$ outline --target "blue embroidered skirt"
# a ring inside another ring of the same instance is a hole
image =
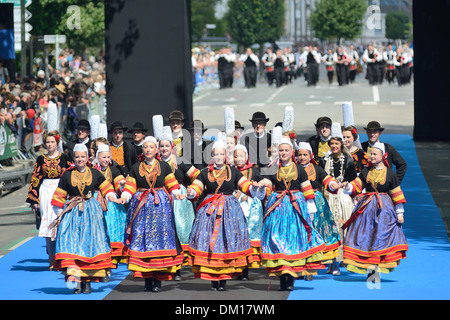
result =
[[[253,261],[251,265],[248,266],[251,268],[259,268],[261,265],[261,238],[263,222],[263,206],[261,200],[244,195],[246,194],[241,194],[239,198],[239,202],[244,214],[245,219],[249,233],[251,241],[251,245],[253,250]],[[248,198],[244,201],[244,197]]]
[[[344,261],[347,265],[347,270],[358,273],[366,273],[368,269],[376,269],[380,272],[385,273],[392,271],[400,262],[400,260],[405,258],[408,247],[407,241],[402,228],[402,224],[398,223],[397,216],[394,205],[390,196],[385,193],[381,193],[377,196],[374,192],[358,196],[358,201],[350,219],[351,220],[354,214],[356,218],[348,225],[346,236],[343,242],[344,256]]]
[[[59,268],[67,269],[67,275],[80,275],[76,280],[82,280],[86,278],[93,279],[101,278],[106,275],[106,269],[112,268],[110,240],[108,236],[105,218],[101,205],[96,199],[84,200],[83,210],[80,210],[80,205],[76,206],[64,214],[58,227],[55,248],[55,260]]]
[[[225,279],[230,279],[234,276],[241,274],[243,270],[251,261],[252,248],[249,234],[245,220],[244,214],[237,199],[232,195],[208,195],[199,207],[191,232],[189,244],[189,251],[192,257],[192,270],[197,278],[215,281]]]
[[[267,269],[269,276],[278,276],[285,273],[288,273],[297,278],[297,273],[305,271],[315,273],[317,269],[325,268],[321,263],[323,256],[322,250],[325,250],[325,244],[320,234],[313,226],[303,193],[299,191],[294,193],[296,201],[302,213],[298,213],[292,204],[289,196],[285,195],[280,203],[265,219],[263,225],[261,244],[262,265]],[[274,204],[277,199],[278,193],[275,192],[270,195],[266,205],[266,212]],[[308,240],[308,227],[310,230],[310,240]]]
[[[172,279],[173,274],[179,269],[183,261],[183,256],[178,238],[176,233],[174,213],[172,207],[171,198],[165,190],[157,188],[156,193],[157,198],[155,202],[155,194],[151,192],[137,191],[130,201],[127,215],[126,224],[127,228],[124,235],[124,242],[128,249],[127,251],[128,269],[134,271],[134,277],[155,277],[161,280],[167,280]],[[142,200],[142,208],[137,208]]]
[[[332,213],[329,206],[328,202],[320,191],[315,191],[315,202],[317,211],[314,215],[314,219],[313,224],[314,228],[318,231],[324,241],[326,246],[323,252],[325,261],[321,263],[331,263],[331,260],[338,256],[338,249],[341,243],[339,232],[337,227]]]
[[[107,230],[111,243],[113,263],[116,267],[119,262],[125,262],[124,258],[126,254],[125,247],[123,243],[125,228],[125,223],[127,214],[126,210],[124,206],[120,204],[108,201],[107,208],[107,212],[105,212],[105,217],[107,226]]]

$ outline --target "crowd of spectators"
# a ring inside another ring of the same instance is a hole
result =
[[[18,78],[14,81],[12,77],[4,78],[0,88],[0,125],[5,125],[14,133],[18,150],[25,155],[32,151],[38,151],[43,140],[32,136],[36,134],[41,134],[46,128],[46,117],[47,109],[50,99],[58,105],[62,134],[67,139],[71,139],[75,132],[75,127],[80,115],[80,110],[91,110],[95,107],[100,115],[104,115],[105,87],[105,63],[103,55],[97,56],[75,55],[74,50],[64,49],[58,57],[58,68],[55,67],[55,63],[48,65],[48,74],[44,68],[43,63],[38,63],[34,75]],[[36,130],[35,123],[39,123],[42,130]],[[9,165],[9,161],[4,161],[3,164]]]

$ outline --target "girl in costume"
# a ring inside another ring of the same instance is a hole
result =
[[[316,205],[317,211],[314,215],[313,226],[321,235],[326,245],[323,251],[324,256],[322,264],[328,264],[327,273],[338,274],[339,270],[336,261],[338,254],[338,249],[341,244],[339,233],[327,200],[323,197],[323,190],[326,190],[330,193],[337,193],[339,188],[338,181],[324,171],[324,169],[316,164],[312,154],[311,146],[305,142],[299,142],[297,152],[299,164],[303,166],[311,183],[315,196],[314,200]],[[304,279],[307,280],[312,280],[312,274]]]
[[[56,217],[56,215],[51,204],[52,197],[58,185],[60,178],[66,169],[70,167],[71,163],[70,158],[65,154],[58,151],[57,147],[61,139],[58,131],[53,130],[43,135],[44,146],[48,153],[39,156],[36,160],[26,200],[29,203],[36,215],[36,226],[39,231],[37,236],[45,238],[47,253],[49,257],[49,270],[54,270],[53,266],[55,246],[56,229],[48,228]]]
[[[267,270],[270,276],[280,276],[280,290],[294,290],[294,278],[298,277],[298,272],[303,276],[315,274],[317,269],[325,268],[321,263],[323,259],[323,250],[327,247],[320,234],[313,226],[314,215],[317,210],[314,202],[315,194],[306,172],[302,166],[295,163],[295,156],[293,152],[293,145],[289,139],[281,138],[278,148],[278,167],[277,172],[261,180],[260,187],[266,187],[266,197],[271,189],[273,191],[266,203],[261,241],[261,252],[262,264]]]
[[[358,139],[358,135],[356,127],[352,126],[348,126],[342,129],[342,133],[345,146],[351,154],[353,159],[356,172],[358,176],[362,169],[369,165],[369,159],[367,154],[363,151],[361,147]]]
[[[183,261],[183,253],[176,233],[175,220],[172,205],[172,198],[181,199],[185,197],[179,193],[180,187],[169,165],[165,162],[157,159],[157,153],[158,141],[152,136],[147,136],[144,140],[141,161],[132,166],[120,199],[121,204],[128,202],[129,206],[127,211],[126,226],[124,237],[124,242],[128,249],[127,253],[128,269],[134,272],[134,278],[145,278],[145,291],[160,292],[162,280],[171,280]]]
[[[123,242],[125,228],[126,212],[124,205],[115,202],[107,201],[107,211],[105,212],[105,216],[107,227],[107,232],[110,239],[112,252],[111,251],[112,260],[114,267],[117,268],[118,263],[126,263],[126,249]],[[93,167],[100,171],[105,178],[113,185],[116,195],[120,196],[121,192],[126,180],[122,174],[118,167],[112,165],[112,161],[111,157],[110,148],[108,144],[97,143],[95,158],[92,164]],[[97,195],[99,201],[104,201],[99,192]]]
[[[260,199],[246,195],[238,190],[235,195],[239,202],[244,214],[248,229],[251,241],[251,246],[253,249],[253,262],[245,269],[240,279],[245,281],[249,279],[248,274],[249,268],[257,268],[261,267],[261,238],[263,219],[263,205]],[[246,178],[250,181],[258,182],[262,179],[259,168],[253,164],[249,162],[249,158],[247,150],[245,146],[240,143],[233,148],[234,161],[234,165],[242,174]]]
[[[177,163],[177,157],[170,127],[164,127],[161,135],[159,139],[159,153],[161,160],[169,164],[172,171],[180,186],[180,193],[185,196],[187,191],[186,187],[194,181],[200,172],[200,170],[190,164],[181,163]],[[195,217],[195,210],[191,201],[186,198],[180,200],[174,199],[173,204],[173,208],[175,219],[176,231],[184,253],[184,258],[183,265],[190,265],[189,246],[189,237]],[[174,280],[181,280],[180,269],[176,273]]]
[[[212,162],[208,167],[201,171],[197,178],[188,188],[188,198],[194,201],[204,192],[205,199],[199,204],[190,237],[189,248],[192,259],[192,267],[195,277],[211,281],[211,290],[220,291],[226,290],[226,280],[230,279],[241,274],[246,267],[252,263],[253,252],[250,237],[245,220],[244,214],[237,199],[233,194],[237,189],[249,196],[254,191],[255,195],[258,190],[253,190],[252,183],[237,169],[226,164],[226,146],[225,139],[217,139],[212,146]]]
[[[88,148],[83,144],[76,144],[74,148],[74,167],[65,171],[61,177],[58,186],[53,195],[51,202],[58,214],[51,227],[57,227],[55,254],[55,266],[66,274],[66,281],[74,281],[78,284],[75,293],[91,293],[90,281],[99,281],[106,276],[109,269],[113,267],[111,259],[111,247],[106,228],[106,223],[102,207],[99,201],[93,196],[95,192],[99,192],[110,201],[115,201],[116,198],[113,187],[98,170],[87,166],[88,158]]]
[[[353,160],[347,149],[344,145],[341,128],[339,123],[333,123],[331,136],[329,142],[331,153],[325,163],[325,172],[338,181],[339,185],[341,187],[343,183],[354,180],[357,176]],[[328,202],[331,210],[333,214],[334,220],[340,233],[340,238],[342,242],[345,235],[341,227],[350,216],[354,207],[354,203],[350,196],[344,193],[342,187],[335,193],[330,193],[325,190],[324,195]],[[341,264],[343,257],[342,244],[339,248],[339,254],[336,260]],[[340,271],[336,267],[333,271],[333,275],[339,275]]]
[[[389,273],[405,258],[408,244],[402,228],[404,209],[403,205],[406,201],[397,179],[396,174],[387,164],[384,144],[378,142],[372,147],[370,160],[371,164],[370,168],[363,169],[359,177],[347,184],[345,192],[354,196],[357,202],[350,219],[341,227],[347,230],[347,235],[343,242],[344,254],[344,260],[349,271],[364,274],[369,271],[367,279],[378,282],[379,276],[378,272]],[[360,194],[364,187],[367,192]]]

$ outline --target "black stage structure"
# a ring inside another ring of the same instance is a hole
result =
[[[450,20],[448,16],[450,9],[450,0],[438,1],[429,1],[413,0],[414,50],[414,136],[414,140],[423,140],[446,141],[450,140],[450,131],[447,123],[450,119],[450,98],[449,79],[450,69],[447,32],[450,28]]]
[[[189,126],[193,116],[192,105],[193,83],[191,55],[190,24],[190,0],[180,0],[165,1],[161,0],[105,0],[105,57],[106,61],[107,117],[108,126],[113,122],[119,120],[127,127],[131,127],[137,121],[142,122],[146,128],[150,129],[149,134],[153,134],[152,125],[152,116],[160,114],[166,119],[172,110],[179,110],[183,112],[185,117],[185,127]]]

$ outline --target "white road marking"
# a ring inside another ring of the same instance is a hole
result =
[[[323,102],[321,101],[308,101],[304,104],[309,105],[319,105]]]
[[[378,86],[373,86],[372,89],[373,95],[373,99],[375,102],[379,102],[380,101],[380,97],[379,93]]]
[[[391,101],[391,105],[405,105],[406,104],[405,101]]]

